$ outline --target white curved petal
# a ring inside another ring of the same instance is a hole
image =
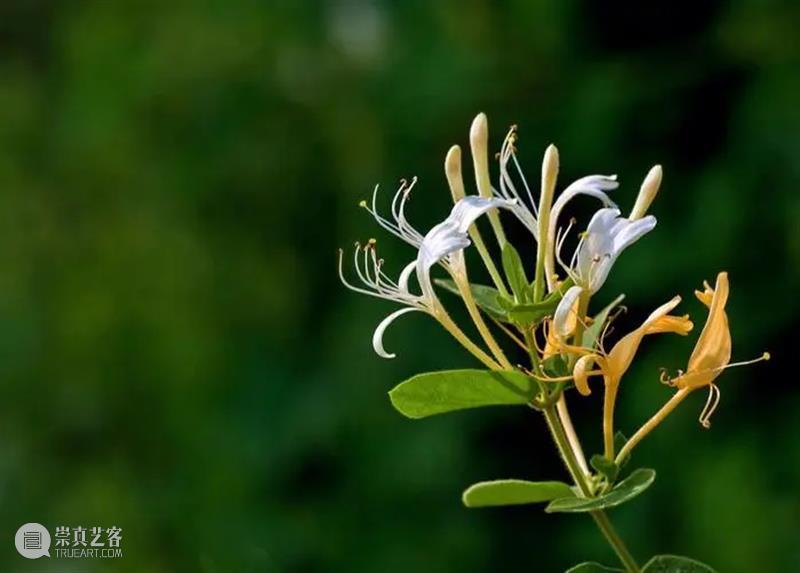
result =
[[[473,222],[479,217],[488,211],[493,208],[504,208],[508,209],[516,203],[516,201],[497,198],[487,198],[471,195],[461,199],[456,203],[447,219],[456,223],[458,232],[466,233]]]
[[[611,208],[605,208],[597,211],[588,225],[586,235],[578,253],[577,262],[577,274],[581,283],[588,287],[592,293],[600,289],[604,283],[614,263],[622,251],[654,228],[657,220],[652,216],[645,217],[634,221],[621,217],[619,209]]]
[[[574,329],[577,323],[577,308],[580,296],[583,290],[581,286],[572,286],[567,291],[559,303],[555,311],[553,321],[553,325],[557,334],[563,338],[567,337]]]
[[[380,357],[388,359],[394,358],[396,354],[387,352],[384,347],[382,339],[385,331],[392,322],[401,315],[414,311],[420,311],[421,309],[413,307],[406,307],[392,313],[382,320],[376,328],[372,340],[373,347],[375,351]]]
[[[567,203],[579,195],[588,195],[599,199],[607,207],[616,205],[605,192],[619,187],[615,176],[608,176],[594,175],[582,178],[569,185],[558,197],[551,208],[548,230],[548,244],[554,247],[558,222],[561,212]],[[545,260],[545,273],[548,283],[548,288],[552,291],[555,287],[555,257],[554,248],[547,248]]]
[[[398,282],[398,286],[401,292],[406,294],[410,294],[409,288],[408,284],[412,273],[416,267],[416,259],[404,267],[404,268],[399,276]]]
[[[650,215],[643,218],[632,221],[623,219],[627,224],[622,227],[614,236],[614,247],[615,251],[620,252],[635,242],[640,238],[655,228],[657,221],[654,216]]]
[[[470,225],[479,217],[493,208],[501,208],[510,209],[516,202],[498,198],[487,198],[476,196],[468,196],[459,200],[454,206],[449,216],[442,222],[433,227],[424,237],[418,253],[416,264],[417,278],[424,296],[430,300],[435,298],[430,278],[430,269],[435,264],[451,254],[468,247],[471,243],[467,235]]]

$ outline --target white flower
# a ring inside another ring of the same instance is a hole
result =
[[[503,143],[499,157],[500,167],[500,186],[495,191],[496,196],[509,200],[515,200],[515,204],[510,209],[538,241],[538,216],[537,205],[515,155],[516,129],[513,125]],[[558,219],[566,204],[579,195],[587,195],[597,198],[606,206],[616,206],[605,192],[618,188],[616,176],[592,175],[577,180],[568,186],[558,197],[553,204],[549,214],[548,243],[555,246]],[[525,190],[525,198],[520,194],[509,171],[509,162],[513,162],[514,168]],[[554,259],[551,247],[545,265],[549,282],[554,274]],[[547,153],[543,169],[547,168]],[[556,166],[552,168],[557,171],[557,152],[556,155]],[[549,283],[552,291],[555,286]]]
[[[569,265],[565,265],[559,255],[559,262],[576,285],[570,289],[571,297],[564,297],[556,310],[555,316],[565,316],[573,306],[576,297],[586,290],[593,294],[602,287],[615,261],[625,249],[654,228],[656,224],[656,218],[651,215],[633,221],[622,217],[619,210],[615,208],[603,208],[598,210],[592,218],[584,235],[581,239]]]
[[[590,221],[587,230],[576,251],[576,266],[568,271],[577,285],[587,288],[593,293],[597,292],[603,285],[615,261],[625,249],[654,228],[656,224],[656,218],[651,215],[632,221],[621,216],[617,208],[605,208],[597,211]]]
[[[389,314],[378,326],[373,334],[373,348],[378,355],[385,358],[396,357],[384,349],[382,340],[385,330],[398,317],[411,311],[423,311],[439,319],[444,311],[434,291],[430,275],[431,268],[437,263],[442,264],[455,280],[464,270],[463,249],[469,246],[468,229],[477,218],[493,208],[511,208],[514,202],[503,199],[468,196],[458,201],[447,218],[435,226],[423,237],[406,221],[403,209],[413,183],[409,186],[404,184],[397,193],[392,203],[393,222],[377,214],[374,195],[372,207],[366,207],[380,225],[418,249],[417,257],[404,268],[395,282],[382,271],[383,261],[376,256],[374,239],[363,246],[357,243],[354,258],[356,273],[364,287],[354,286],[345,279],[342,267],[343,254],[340,250],[339,269],[340,277],[345,286],[357,292],[400,303],[407,307]],[[410,291],[409,281],[414,273],[422,293],[416,294]]]

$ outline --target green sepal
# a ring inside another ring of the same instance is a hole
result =
[[[475,483],[462,493],[462,500],[465,506],[472,508],[528,504],[545,502],[575,495],[570,486],[565,483],[557,481],[534,482],[514,479],[506,479]]]
[[[567,362],[563,356],[559,354],[555,354],[542,361],[541,365],[547,375],[554,378],[568,376],[570,373]]]
[[[552,316],[567,289],[572,285],[572,280],[568,279],[561,284],[559,288],[551,293],[540,302],[517,303],[501,296],[498,301],[508,317],[517,324],[524,327],[536,324],[548,316]]]
[[[509,241],[502,246],[501,257],[503,269],[507,280],[515,297],[517,303],[526,303],[532,298],[532,294],[520,255],[516,249]]]
[[[401,383],[389,392],[391,403],[403,415],[415,419],[448,412],[485,406],[506,405],[528,405],[540,390],[535,380],[520,372],[514,371],[496,371],[465,369],[418,374]]]
[[[607,458],[604,455],[596,454],[590,458],[590,465],[607,479],[608,483],[613,484],[619,475],[620,469],[614,461]]]
[[[623,569],[609,567],[593,562],[586,562],[577,565],[567,570],[566,573],[624,573]]]
[[[470,284],[470,289],[473,297],[478,307],[491,317],[503,322],[511,322],[505,310],[498,302],[501,296],[500,292],[496,289],[489,286],[477,284]],[[436,284],[453,293],[460,296],[459,289],[453,280],[449,279],[434,279]]]
[[[695,560],[686,557],[671,555],[660,555],[652,558],[642,569],[642,573],[717,573],[711,567]]]
[[[657,473],[652,469],[640,468],[631,473],[628,477],[606,493],[600,496],[591,498],[578,498],[578,497],[558,499],[551,502],[545,511],[549,513],[561,512],[570,513],[587,512],[615,507],[629,501],[643,492],[651,485]]]

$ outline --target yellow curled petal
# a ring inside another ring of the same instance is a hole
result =
[[[667,315],[658,319],[648,327],[646,334],[667,333],[675,333],[681,335],[687,335],[693,328],[693,324],[688,315],[681,316]]]
[[[588,382],[589,375],[598,373],[596,372],[591,372],[592,365],[600,359],[600,357],[594,354],[588,354],[579,358],[576,362],[573,369],[573,376],[576,388],[580,394],[587,396],[591,394],[591,391]]]

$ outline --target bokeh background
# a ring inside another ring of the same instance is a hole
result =
[[[390,268],[399,269],[413,253],[382,233],[357,205],[378,182],[390,194],[401,177],[420,176],[409,214],[423,230],[449,211],[441,160],[451,143],[466,144],[469,122],[479,110],[489,113],[494,151],[511,122],[520,126],[520,160],[534,182],[545,145],[555,141],[562,153],[562,184],[585,174],[616,172],[623,183],[614,198],[628,208],[648,167],[663,163],[665,179],[653,211],[660,220],[656,231],[623,255],[596,303],[626,292],[629,312],[620,324],[621,332],[677,292],[700,323],[705,313],[690,292],[723,268],[732,274],[730,309],[735,358],[748,359],[769,348],[773,361],[724,375],[720,407],[708,432],[695,421],[705,398],[697,394],[639,449],[634,462],[658,469],[657,483],[640,499],[611,513],[638,558],[669,552],[693,555],[728,573],[800,571],[800,392],[795,379],[800,276],[800,46],[797,42],[798,4],[786,1],[676,3],[540,1],[137,2],[3,1],[0,6],[0,540],[0,569],[5,571],[222,572],[426,572],[560,571],[586,558],[615,563],[589,518],[545,515],[538,507],[476,511],[461,507],[460,492],[473,481],[503,477],[555,480],[564,476],[540,418],[525,409],[489,409],[412,422],[393,412],[385,392],[415,372],[476,365],[431,319],[415,314],[393,325],[385,342],[399,358],[381,361],[370,349],[371,330],[393,306],[345,291],[336,278],[336,248],[375,236]],[[124,558],[114,561],[23,560],[12,547],[14,531],[28,520],[56,525],[122,526]],[[648,341],[620,396],[619,426],[630,433],[666,399],[669,390],[657,383],[657,368],[683,366],[694,340],[664,337]],[[599,449],[599,393],[573,406],[589,450]],[[584,217],[597,205],[586,199],[574,214]]]

